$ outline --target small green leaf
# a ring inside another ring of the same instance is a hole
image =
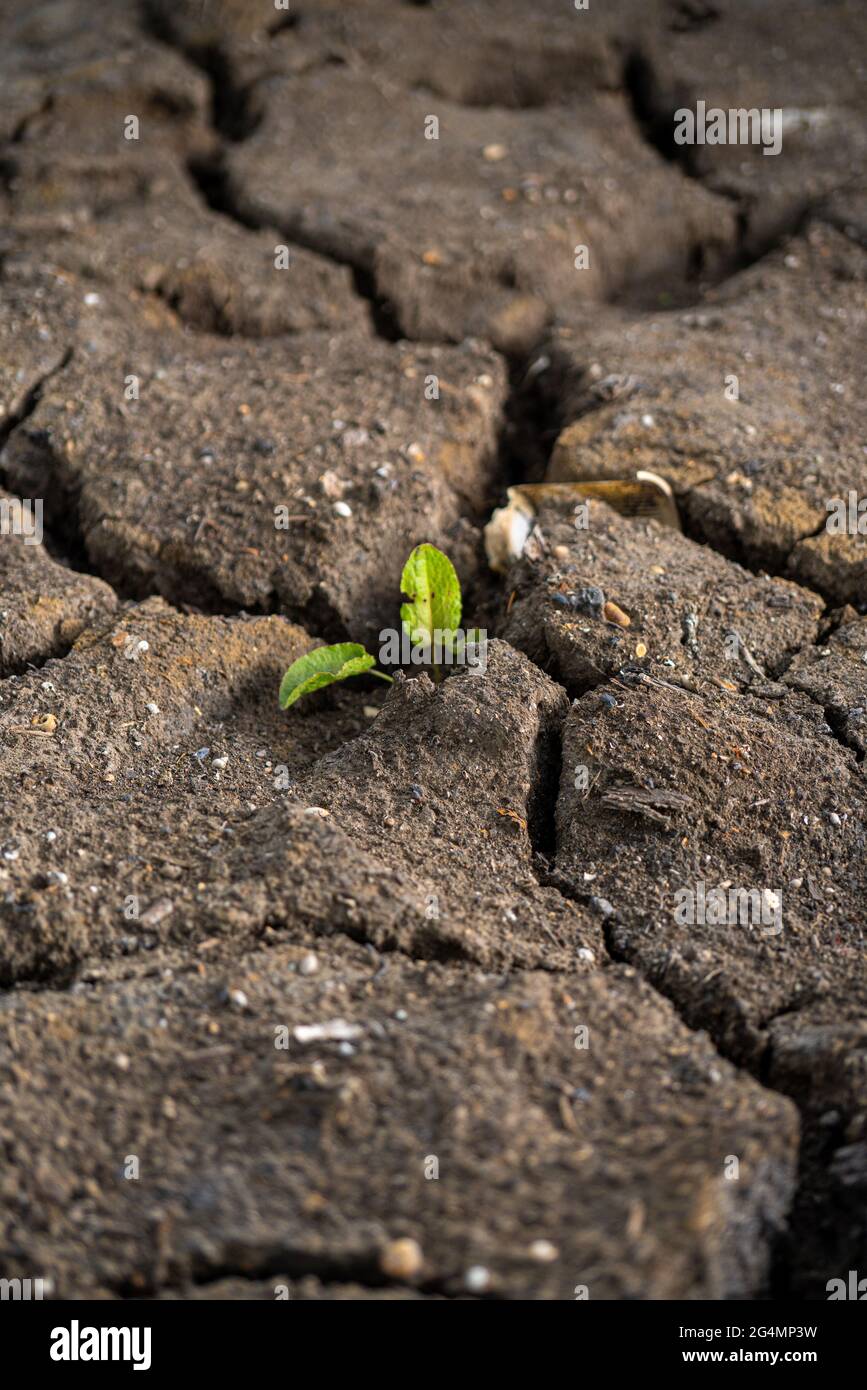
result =
[[[450,632],[459,628],[462,608],[460,584],[454,566],[445,554],[429,544],[422,544],[414,549],[407,560],[401,579],[401,589],[410,602],[401,605],[401,619],[412,643],[432,644],[435,631]]]
[[[330,684],[369,671],[376,660],[358,643],[342,643],[337,645],[319,647],[309,652],[294,662],[285,673],[280,685],[279,700],[281,708],[288,708],[303,696]],[[377,672],[373,673],[385,679],[390,679]]]

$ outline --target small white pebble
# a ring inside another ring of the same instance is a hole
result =
[[[836,812],[829,812],[828,818],[832,826],[839,827],[843,824],[840,817]]]
[[[222,755],[213,759],[212,758],[211,766],[216,769],[222,770],[228,765],[228,755]]]
[[[244,991],[237,989],[230,989],[227,993],[228,1001],[234,1006],[240,1009],[247,1009],[249,1001]]]
[[[394,1015],[395,1019],[402,1022],[407,1020],[408,1016],[407,1012],[402,1009],[398,1009]]]
[[[333,509],[336,515],[344,518],[348,518],[352,516],[352,509],[345,501],[339,501],[334,503]]]
[[[341,497],[346,485],[333,470],[327,470],[320,476],[319,483],[321,488],[325,496],[335,500]]]
[[[310,976],[318,972],[319,964],[317,956],[312,952],[304,955],[301,960],[299,966],[299,971],[302,976]]]
[[[85,294],[84,299],[85,305],[92,307],[100,304],[101,300],[100,295],[91,291],[90,293]]]
[[[490,1270],[482,1266],[472,1266],[464,1274],[464,1286],[469,1292],[479,1293],[487,1291],[491,1284]]]
[[[545,1239],[539,1239],[531,1243],[529,1250],[529,1254],[531,1258],[541,1263],[549,1263],[559,1259],[559,1250],[553,1243]]]
[[[146,704],[146,708],[149,713],[155,715],[160,713],[159,707],[156,703],[151,701]]]

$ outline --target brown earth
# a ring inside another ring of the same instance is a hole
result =
[[[824,1298],[827,1282],[867,1263],[867,504],[863,388],[867,275],[863,74],[867,35],[863,6],[626,0],[585,10],[513,0],[358,0],[276,9],[270,0],[62,0],[35,7],[13,0],[0,17],[0,205],[0,1147],[0,1277],[44,1277],[55,1297],[331,1300]],[[484,667],[357,678],[279,711],[276,691],[286,666],[323,641],[360,640],[377,654],[382,630],[399,627],[400,573],[411,547],[426,540],[449,552],[464,587],[464,620],[489,632]],[[628,478],[639,468],[671,483],[683,531],[624,516],[595,500],[578,526],[575,494],[541,505],[523,553],[503,575],[487,571],[481,528],[510,483]],[[782,109],[782,148],[675,145],[674,111],[697,103]],[[841,532],[825,525],[834,500],[855,498],[854,522]],[[21,534],[19,502],[42,502],[40,533]]]

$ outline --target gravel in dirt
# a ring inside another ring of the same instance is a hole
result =
[[[741,239],[745,254],[760,255],[775,238],[793,228],[809,209],[821,208],[828,196],[857,185],[867,150],[867,113],[862,62],[867,25],[864,7],[855,0],[840,0],[819,9],[808,0],[787,4],[784,14],[759,0],[715,0],[712,5],[671,4],[665,25],[640,25],[634,53],[631,81],[636,107],[651,140],[704,185],[740,203]],[[706,111],[767,111],[779,132],[778,144],[771,125],[758,141],[674,143],[674,113],[686,107],[696,112],[700,100]]]
[[[732,206],[661,160],[636,128],[624,93],[581,89],[569,106],[466,106],[353,63],[332,68],[326,85],[318,68],[268,79],[269,98],[261,119],[248,139],[226,150],[227,198],[243,221],[277,226],[302,244],[319,248],[364,273],[403,337],[457,341],[482,334],[506,352],[526,351],[533,345],[555,307],[607,298],[630,283],[658,275],[685,276],[698,243],[708,266],[726,263],[736,243],[736,219]],[[638,186],[656,214],[653,236],[631,213]],[[280,178],[288,149],[293,151],[291,188]]]
[[[67,364],[40,384],[30,414],[9,438],[0,467],[8,487],[27,497],[44,497],[46,522],[84,553],[90,566],[129,597],[154,593],[211,610],[279,609],[305,619],[326,636],[375,642],[380,629],[397,623],[402,565],[414,542],[430,541],[449,551],[465,581],[477,568],[478,532],[464,513],[483,507],[497,479],[497,438],[506,386],[504,363],[480,343],[449,347],[387,343],[361,335],[302,334],[259,341],[183,332],[162,300],[139,299],[13,259],[4,288],[11,377],[23,356],[36,383],[48,360]]]
[[[867,751],[867,619],[854,616],[850,610],[824,643],[806,647],[795,656],[783,679],[785,684],[804,692],[824,708],[826,717],[839,738],[850,746],[863,758]]]
[[[546,669],[574,696],[627,668],[635,679],[641,674],[668,681],[705,682],[732,690],[771,683],[796,651],[816,641],[824,603],[817,595],[785,580],[752,575],[718,553],[656,523],[623,519],[603,504],[592,501],[584,508],[575,496],[568,502],[542,508],[524,555],[505,579],[508,608],[503,620],[503,636]],[[612,619],[604,604],[615,604],[620,620]]]
[[[105,285],[159,296],[184,324],[207,333],[257,338],[321,330],[342,331],[360,336],[371,331],[368,304],[355,293],[350,270],[302,248],[287,246],[278,231],[251,231],[203,205],[183,169],[158,159],[159,135],[153,132],[148,162],[131,170],[129,160],[118,154],[69,161],[49,145],[20,158],[8,185],[12,219],[3,236],[7,247],[24,255],[38,235],[44,264],[57,274],[70,274],[93,292]]]
[[[564,735],[555,881],[583,903],[604,896],[613,909],[605,924],[608,946],[615,959],[627,960],[670,999],[690,1026],[707,1030],[724,1054],[799,1102],[805,1123],[804,1170],[789,1255],[799,1267],[791,1283],[800,1296],[821,1297],[832,1247],[840,1258],[858,1259],[866,1237],[863,1213],[867,1049],[864,903],[867,899],[867,790],[863,765],[836,740],[819,707],[796,695],[766,704],[761,698],[643,687],[617,691],[614,704],[591,690],[572,706]]]
[[[359,732],[368,722],[355,698],[341,691],[315,722],[302,716],[288,723],[278,708],[276,692],[282,670],[315,643],[307,633],[279,617],[227,619],[178,614],[157,598],[110,616],[78,638],[68,656],[0,682],[1,799],[14,813],[6,820],[0,864],[0,968],[3,982],[65,979],[86,960],[152,950],[163,940],[203,940],[213,932],[202,916],[211,878],[238,827],[259,806],[278,801],[302,766]]]
[[[842,1026],[857,1019],[866,999],[863,927],[859,906],[865,891],[865,778],[851,751],[838,744],[818,707],[798,695],[765,703],[762,697],[642,686],[633,690],[608,685],[616,704],[603,703],[599,690],[591,690],[574,703],[566,723],[559,802],[557,868],[579,890],[606,897],[616,908],[608,930],[618,951],[661,980],[695,1026],[709,1027],[728,1049],[754,1061],[765,1044],[766,1022],[780,1012],[801,1011],[815,999],[833,1000]],[[678,890],[696,890],[699,884],[749,890],[762,885],[775,894],[747,924],[701,918],[698,901],[693,921],[678,916]],[[625,787],[679,792],[685,801],[661,822],[610,799],[609,792]],[[590,786],[575,788],[575,767],[588,767]]]
[[[546,349],[551,375],[558,383],[565,427],[557,440],[547,475],[551,482],[577,477],[621,477],[641,468],[656,472],[672,483],[690,533],[750,566],[788,574],[837,603],[867,604],[867,533],[827,531],[834,499],[861,498],[866,474],[864,401],[859,368],[867,343],[867,256],[851,240],[820,223],[806,234],[708,294],[701,307],[639,316],[625,312],[598,330],[565,322]]]
[[[0,1120],[3,1143],[29,1160],[5,1168],[2,1228],[7,1274],[51,1268],[57,1296],[137,1295],[234,1279],[275,1286],[309,1272],[328,1282],[399,1291],[402,1282],[382,1271],[383,1253],[395,1240],[413,1239],[423,1262],[406,1287],[457,1297],[484,1288],[490,1297],[574,1298],[579,1285],[592,1297],[734,1297],[760,1280],[793,1183],[797,1133],[795,1109],[719,1059],[709,1042],[690,1034],[652,990],[624,967],[584,976],[525,973],[504,979],[466,967],[392,959],[384,976],[364,947],[335,944],[313,980],[299,975],[297,947],[237,956],[229,970],[208,970],[187,952],[162,956],[157,973],[134,965],[56,993],[9,998],[0,1012],[0,1068],[11,1105]],[[358,1028],[354,1044],[297,1044],[293,1028],[338,1014]],[[222,1002],[219,980],[248,996],[241,1013]]]
[[[12,158],[42,145],[75,161],[83,156],[114,154],[135,160],[142,152],[142,144],[125,134],[127,116],[137,113],[140,123],[155,127],[164,146],[183,154],[213,150],[214,138],[209,119],[209,85],[204,75],[196,71],[177,53],[142,33],[138,0],[66,0],[49,6],[5,5],[0,21],[0,67],[5,97],[0,125],[0,138],[12,143]]]
[[[67,652],[82,631],[110,615],[117,605],[116,597],[108,585],[88,574],[78,574],[52,559],[38,535],[40,528],[39,513],[33,506],[25,507],[20,500],[0,492],[0,514],[9,518],[10,531],[4,535],[0,553],[0,678]]]

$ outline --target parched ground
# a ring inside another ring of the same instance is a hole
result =
[[[46,1279],[56,1298],[540,1299],[823,1298],[827,1281],[867,1267],[867,508],[864,363],[867,346],[867,11],[859,0],[626,0],[580,9],[561,0],[141,0],[7,0],[0,16],[0,797],[0,1276]],[[276,689],[287,665],[323,641],[365,641],[397,623],[402,563],[423,540],[448,551],[464,585],[466,618],[491,634],[486,670],[353,681],[280,712]],[[510,484],[627,479],[642,468],[668,480],[683,530],[590,503],[585,525],[553,491],[541,504],[524,554],[502,575],[489,572],[481,529]],[[706,105],[782,109],[783,148],[675,145],[674,110]],[[763,923],[683,922],[677,895],[698,886],[753,890],[769,914]],[[18,499],[43,502],[42,541],[13,532]],[[857,524],[829,532],[828,501],[852,495]]]

